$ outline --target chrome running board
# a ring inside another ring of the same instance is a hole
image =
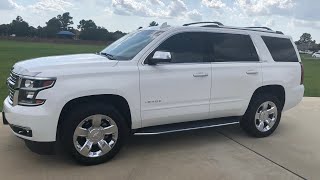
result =
[[[134,135],[155,135],[171,133],[179,132],[184,131],[189,131],[199,129],[211,128],[216,127],[224,126],[228,125],[239,124],[239,122],[241,117],[229,117],[225,118],[222,118],[206,120],[195,121],[179,123],[156,126],[148,127],[137,129]]]

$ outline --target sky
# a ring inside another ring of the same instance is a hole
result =
[[[49,19],[65,12],[69,12],[74,18],[74,28],[78,25],[80,20],[85,19],[85,20],[92,19],[98,26],[102,26],[111,31],[119,30],[125,32],[130,32],[141,26],[146,27],[151,21],[155,21],[160,24],[166,22],[170,25],[177,26],[181,25],[185,23],[200,21],[218,21],[226,25],[243,27],[248,26],[267,26],[274,30],[282,31],[286,34],[291,36],[297,41],[301,35],[306,32],[310,33],[315,41],[320,42],[320,0],[0,0],[0,24],[9,23],[19,15],[32,26],[44,26]]]

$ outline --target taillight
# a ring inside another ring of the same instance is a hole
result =
[[[300,62],[301,70],[301,79],[300,84],[303,85],[304,83],[304,67],[302,63],[303,62]]]

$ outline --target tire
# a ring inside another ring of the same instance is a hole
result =
[[[65,150],[79,163],[85,165],[94,165],[106,162],[114,157],[119,152],[129,133],[129,128],[121,114],[111,105],[100,103],[88,103],[84,104],[81,104],[73,108],[63,119],[60,136],[62,142]]]
[[[276,129],[278,126],[280,122],[282,111],[282,107],[281,103],[278,98],[271,94],[259,94],[255,96],[254,96],[250,103],[248,108],[245,114],[240,122],[240,125],[245,132],[251,136],[259,138],[267,137],[271,135]],[[272,107],[276,108],[277,109],[272,109]]]

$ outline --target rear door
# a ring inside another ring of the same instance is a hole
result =
[[[262,80],[261,65],[254,45],[249,35],[243,34],[212,33],[210,36],[211,46],[211,51],[213,52],[214,60],[212,63],[212,84],[210,106],[210,118],[224,117],[229,116],[240,116],[244,114],[248,106],[250,100],[255,90],[262,85]]]
[[[196,32],[184,32],[172,36],[160,44],[150,55],[151,57],[155,51],[163,51],[170,52],[172,57],[171,62],[154,65],[149,65],[145,63],[139,66],[140,74],[141,110],[142,127],[165,124],[206,119],[207,119],[209,114],[209,108],[211,81],[212,72],[209,57],[206,35],[206,33]]]

